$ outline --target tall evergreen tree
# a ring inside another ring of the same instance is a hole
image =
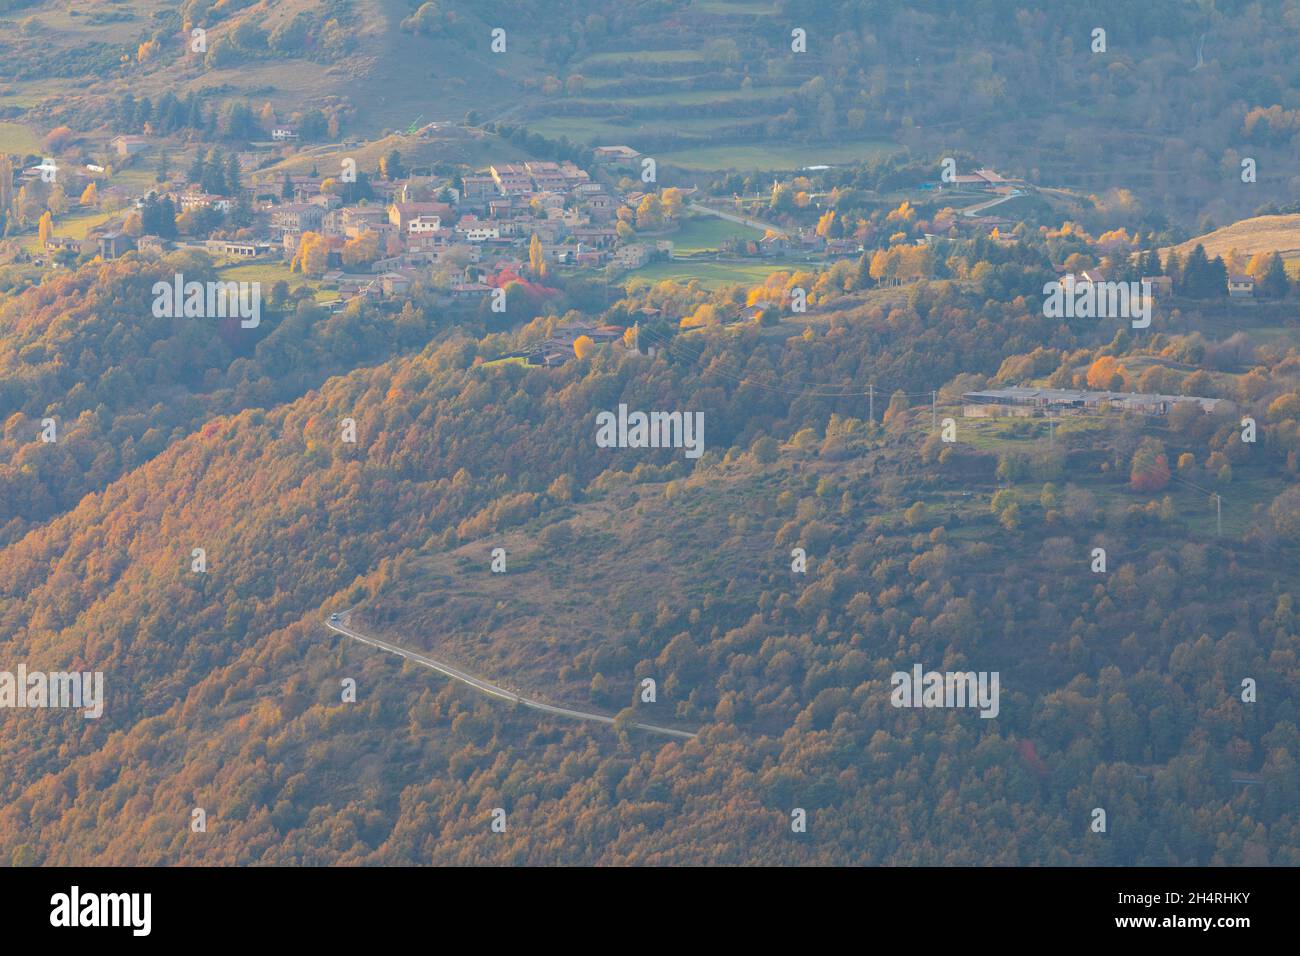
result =
[[[1216,256],[1214,260],[1210,262],[1208,271],[1207,282],[1204,298],[1214,298],[1227,296],[1228,271],[1222,256]]]
[[[159,202],[160,214],[158,235],[164,238],[175,238],[177,234],[176,221],[176,213],[174,203],[170,197],[165,197]]]
[[[245,228],[251,225],[254,217],[252,208],[245,193],[240,191],[229,215],[230,224],[237,228]]]
[[[1169,276],[1172,280],[1175,287],[1180,289],[1184,267],[1181,259],[1175,249],[1171,248],[1167,254],[1164,264],[1162,274]]]
[[[227,194],[236,195],[241,192],[242,188],[241,172],[237,154],[232,152],[227,158],[225,168],[225,183]]]
[[[219,195],[227,194],[227,184],[225,172],[225,164],[217,150],[212,148],[208,154],[205,164],[202,185],[204,192]]]
[[[1284,263],[1280,253],[1274,252],[1271,258],[1267,269],[1260,283],[1260,293],[1269,298],[1280,299],[1286,297],[1290,291],[1290,281],[1285,269]]]
[[[194,159],[188,172],[188,181],[192,184],[201,186],[205,176],[206,170],[206,165],[203,152],[197,149]]]
[[[1180,292],[1188,297],[1197,298],[1210,298],[1209,289],[1213,282],[1213,276],[1203,245],[1197,244],[1183,265],[1180,284]]]

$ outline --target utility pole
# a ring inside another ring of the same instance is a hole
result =
[[[1221,496],[1217,493],[1215,494],[1216,504],[1216,535],[1220,537],[1222,533],[1221,516]]]
[[[1049,431],[1049,447],[1054,447],[1054,420],[1049,411],[1048,415]]]
[[[874,423],[874,384],[869,384],[869,421]]]
[[[937,391],[932,389],[932,431],[937,431]]]

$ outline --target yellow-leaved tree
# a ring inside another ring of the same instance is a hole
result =
[[[545,277],[547,269],[543,248],[539,237],[535,232],[531,238],[529,248],[529,256],[530,268],[533,275],[539,278]]]
[[[326,269],[328,261],[328,246],[325,236],[314,232],[308,231],[303,233],[291,262],[291,271],[301,272],[310,276],[321,276]]]

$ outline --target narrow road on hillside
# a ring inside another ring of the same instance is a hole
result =
[[[337,622],[329,620],[325,622],[330,629],[366,644],[389,652],[432,669],[446,676],[470,686],[483,693],[536,710],[555,715],[598,722],[613,725],[614,719],[606,715],[559,707],[525,697],[420,653],[356,631],[348,623],[349,614],[345,611]],[[662,734],[684,739],[693,739],[696,734],[650,724],[632,722],[630,726],[644,731]]]
[[[782,234],[786,232],[781,227],[755,219],[719,210],[699,203],[690,202],[687,207],[694,211],[716,216],[728,221],[749,226],[756,229]]]
[[[988,209],[999,204],[1020,196],[1024,194],[1021,190],[1015,190],[1008,194],[999,196],[995,198],[977,203],[961,210],[962,215],[969,217],[974,217]]]

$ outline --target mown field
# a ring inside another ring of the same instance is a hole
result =
[[[1203,245],[1207,256],[1225,255],[1234,249],[1240,254],[1248,256],[1258,252],[1291,252],[1296,256],[1300,256],[1300,214],[1260,216],[1242,220],[1212,231],[1175,247],[1181,257],[1186,257],[1198,243]]]
[[[29,126],[20,123],[10,122],[0,122],[0,153],[8,153],[21,155],[36,154],[40,148],[39,139]]]
[[[84,241],[91,229],[101,225],[121,213],[86,208],[74,205],[66,215],[54,218],[54,235]],[[34,253],[43,251],[36,232],[32,233],[24,237],[25,248]]]
[[[764,234],[757,229],[711,216],[691,216],[684,221],[679,231],[669,237],[674,245],[674,254],[685,255],[719,249],[725,240],[736,237],[758,240]]]
[[[658,157],[660,162],[690,170],[707,171],[735,170],[741,172],[764,171],[789,171],[815,165],[842,165],[862,163],[897,150],[897,145],[887,140],[867,139],[837,144],[793,143],[782,145],[746,144],[703,146],[667,152]]]
[[[807,263],[790,260],[764,259],[731,261],[698,261],[676,260],[654,263],[628,273],[624,278],[625,286],[639,279],[652,283],[668,279],[684,284],[694,280],[706,288],[715,288],[738,283],[748,285],[759,284],[775,272],[807,267]]]
[[[287,263],[279,261],[266,261],[264,262],[242,262],[219,265],[217,271],[221,279],[229,281],[260,282],[263,288],[262,293],[264,299],[269,294],[271,286],[282,279],[292,288],[305,285],[313,290],[317,301],[328,301],[337,298],[337,293],[333,290],[321,289],[319,281],[311,279],[301,273],[292,272]]]

